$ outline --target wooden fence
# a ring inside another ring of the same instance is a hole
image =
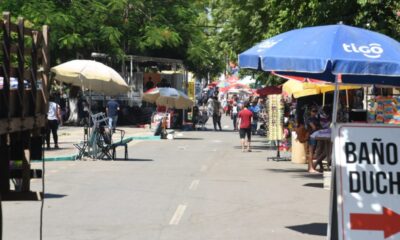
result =
[[[40,199],[40,194],[30,191],[30,179],[41,175],[41,171],[31,170],[31,160],[42,159],[43,155],[42,146],[42,137],[45,133],[46,117],[48,106],[49,46],[49,30],[47,26],[43,26],[41,32],[24,27],[24,18],[18,18],[18,23],[12,23],[10,13],[4,11],[2,22],[0,19],[0,38],[2,45],[0,52],[0,172],[0,192],[2,201],[13,200],[35,200]],[[15,189],[12,185],[10,179],[18,179],[20,188]]]

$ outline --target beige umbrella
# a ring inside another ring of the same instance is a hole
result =
[[[174,88],[169,88],[162,87],[158,88],[154,88],[147,91],[143,94],[143,100],[147,102],[154,103],[159,106],[163,106],[171,108],[181,109],[185,109],[190,108],[193,106],[194,102],[184,93]]]
[[[67,83],[87,89],[95,92],[102,93],[106,95],[114,95],[121,94],[125,93],[129,91],[129,87],[121,76],[113,69],[99,62],[91,60],[73,60],[51,68],[51,71],[56,74],[55,79],[61,82]]]

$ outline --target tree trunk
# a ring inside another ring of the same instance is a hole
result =
[[[73,125],[78,125],[80,121],[79,117],[80,117],[78,113],[79,113],[78,103],[79,97],[80,88],[78,87],[72,86],[70,89],[69,97],[69,101],[70,113],[67,123]]]

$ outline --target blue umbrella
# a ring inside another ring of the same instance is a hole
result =
[[[257,69],[265,71],[275,71],[279,74],[305,77],[333,82],[336,80],[337,76],[341,75],[341,81],[345,83],[366,84],[371,84],[400,85],[400,43],[393,39],[382,34],[364,29],[349,26],[341,24],[335,25],[319,26],[299,29],[283,33],[263,41],[239,55],[239,67],[244,68]]]

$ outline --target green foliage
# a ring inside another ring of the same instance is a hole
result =
[[[50,25],[51,31],[50,35],[51,45],[51,50],[53,65],[75,58],[78,54],[89,59],[91,52],[100,52],[108,54],[116,59],[122,59],[125,54],[146,55],[171,58],[183,59],[197,75],[205,75],[205,69],[209,70],[210,66],[220,66],[218,58],[213,58],[211,43],[206,36],[208,21],[206,14],[207,1],[199,0],[194,1],[178,0],[74,0],[66,1],[52,0],[2,0],[0,4],[0,11],[10,11],[15,22],[17,16],[24,16],[29,27],[39,29],[44,24]]]
[[[163,27],[151,26],[147,26],[145,29],[145,33],[140,44],[140,48],[143,50],[147,48],[162,48],[166,46],[169,47],[177,47],[182,43],[182,39],[179,34],[179,33],[174,31],[167,26]]]
[[[18,16],[24,16],[27,21],[25,26],[40,30],[41,25],[46,24],[51,28],[51,55],[52,65],[75,58],[78,54],[89,59],[91,52],[104,52],[117,59],[122,59],[125,54],[130,54],[183,59],[188,68],[198,76],[216,75],[224,71],[227,60],[236,62],[238,54],[264,39],[292,29],[318,25],[335,24],[341,21],[345,24],[368,28],[400,40],[400,18],[397,13],[400,9],[400,2],[396,0],[334,0],[330,1],[310,0],[292,0],[288,1],[274,0],[118,0],[1,0],[0,11],[10,11],[15,22]],[[255,76],[262,81],[268,83],[276,83],[277,79],[256,71]]]
[[[211,5],[214,24],[220,27],[214,36],[216,44],[217,52],[222,52],[227,53],[231,61],[236,61],[238,54],[254,45],[264,39],[293,29],[311,26],[334,24],[341,22],[345,24],[366,28],[380,32],[398,40],[400,39],[400,16],[397,16],[400,9],[400,2],[397,0],[388,0],[384,1],[374,0],[334,0],[330,1],[308,0],[292,0],[288,1],[272,0],[214,0]],[[280,81],[275,78],[259,72],[254,73],[259,80],[267,84],[275,84]],[[247,71],[240,70],[241,72],[247,73]]]

